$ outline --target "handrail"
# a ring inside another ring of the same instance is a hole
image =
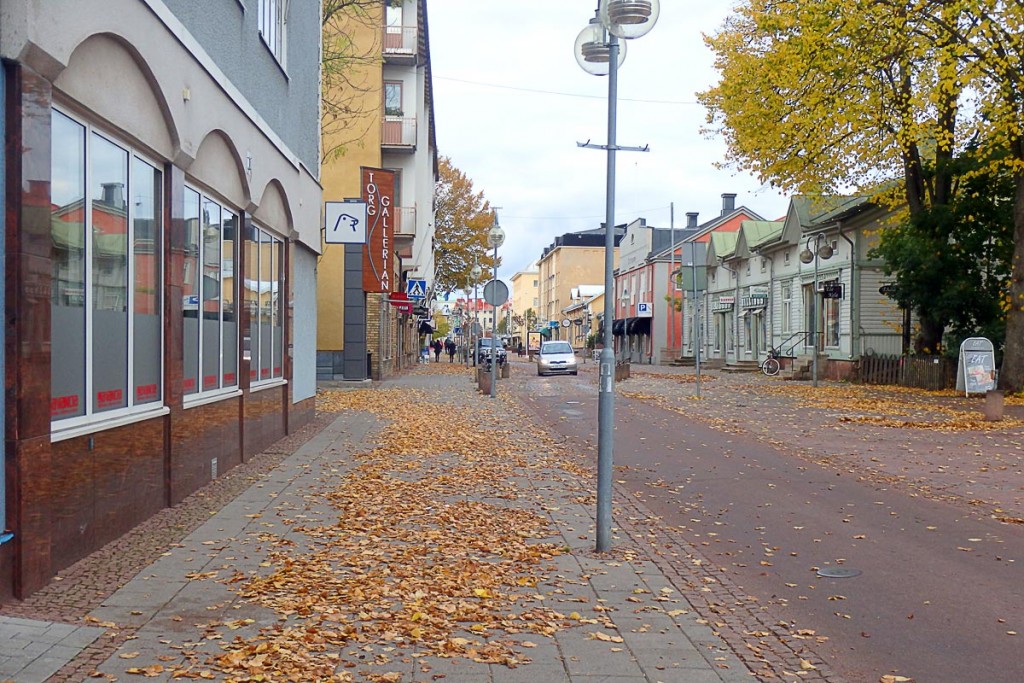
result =
[[[806,343],[811,334],[809,331],[800,331],[792,334],[777,347],[780,357],[787,357],[791,358],[795,357],[794,349],[802,343],[806,346]],[[783,347],[792,342],[788,350]]]

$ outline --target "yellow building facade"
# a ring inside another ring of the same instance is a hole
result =
[[[570,233],[557,237],[538,261],[538,295],[540,302],[538,313],[541,324],[562,319],[562,310],[572,305],[571,290],[582,285],[599,285],[604,283],[604,266],[605,254],[603,229],[579,233]],[[616,227],[613,267],[618,268],[618,242],[621,237],[620,231]]]
[[[325,73],[323,100],[323,160],[321,176],[325,202],[362,198],[367,194],[365,169],[383,169],[394,174],[394,191],[386,200],[389,213],[391,292],[366,292],[361,289],[358,258],[352,245],[325,244],[318,268],[317,379],[383,379],[415,363],[419,345],[419,315],[408,306],[394,305],[406,290],[407,278],[433,280],[433,193],[437,175],[426,7],[426,0],[403,0],[369,5],[363,14],[350,13],[324,25],[324,50],[346,55],[343,78],[332,79]]]
[[[524,339],[527,325],[527,311],[531,310],[538,321],[540,313],[539,284],[539,271],[535,263],[524,270],[516,273],[509,279],[512,286],[511,302],[513,319],[522,321],[522,323],[515,326],[511,333]]]

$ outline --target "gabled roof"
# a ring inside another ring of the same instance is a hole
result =
[[[837,221],[848,219],[857,214],[875,207],[870,196],[863,195],[835,198],[841,200],[833,207],[818,214],[811,217],[812,224],[816,226],[820,226]]]
[[[743,234],[747,248],[753,251],[764,245],[777,241],[781,238],[785,224],[784,221],[744,221],[741,225],[741,231]]]
[[[699,225],[695,228],[685,228],[677,229],[676,247],[685,242],[696,241],[709,234],[714,234],[715,229],[735,220],[738,216],[748,216],[750,220],[764,221],[764,218],[755,212],[744,206],[740,206],[726,214],[717,216]],[[655,260],[668,258],[672,246],[668,246],[650,256]]]
[[[737,232],[711,232],[709,236],[710,238],[710,247],[708,253],[708,263],[713,263],[712,258],[713,260],[728,258],[734,255],[736,248],[739,236]]]

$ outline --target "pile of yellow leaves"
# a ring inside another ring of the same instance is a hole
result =
[[[517,651],[516,634],[550,635],[580,622],[545,606],[537,585],[547,580],[545,562],[562,552],[561,546],[543,541],[551,535],[545,518],[515,503],[522,493],[511,478],[556,470],[569,479],[581,469],[561,458],[551,438],[510,428],[507,417],[517,409],[504,401],[486,402],[464,410],[442,410],[426,396],[409,390],[366,389],[319,393],[318,406],[322,411],[366,411],[388,421],[372,450],[356,455],[356,463],[338,463],[338,475],[322,477],[323,488],[305,496],[315,504],[329,503],[335,517],[321,524],[291,509],[278,510],[292,527],[288,536],[261,533],[260,542],[270,550],[259,571],[221,579],[247,601],[278,614],[278,624],[258,629],[224,623],[207,624],[207,640],[221,640],[218,628],[243,628],[221,643],[222,653],[201,663],[199,654],[186,654],[187,665],[170,669],[172,678],[204,678],[211,667],[232,683],[255,681],[292,681],[304,683],[353,680],[347,669],[359,668],[360,680],[401,682],[401,674],[385,669],[398,658],[407,662],[428,655],[515,666],[525,660]],[[428,366],[430,372],[466,372],[459,365],[442,363]],[[151,674],[143,668],[131,673]]]

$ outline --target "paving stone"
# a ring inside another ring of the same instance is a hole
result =
[[[678,592],[668,594],[672,602],[654,602],[662,587],[678,590],[654,562],[637,557],[631,562],[594,555],[594,508],[577,501],[585,492],[576,475],[546,468],[514,477],[522,492],[514,498],[496,497],[495,488],[476,498],[500,511],[505,508],[527,509],[550,520],[552,536],[531,541],[569,547],[572,553],[547,559],[537,573],[552,576],[535,587],[545,599],[534,603],[568,614],[576,610],[585,618],[613,619],[619,630],[589,623],[558,632],[554,639],[519,633],[513,639],[533,641],[538,647],[517,650],[533,662],[514,669],[456,659],[430,657],[416,658],[393,652],[391,665],[378,666],[367,663],[375,654],[361,653],[367,660],[352,660],[351,648],[342,649],[343,660],[358,661],[348,672],[403,672],[403,680],[460,683],[621,683],[640,682],[733,683],[741,673],[751,680],[736,657],[726,657],[730,670],[717,670],[712,658],[724,644],[707,627],[694,624],[695,614],[671,618],[663,612],[669,609],[692,609]],[[104,639],[98,659],[80,660],[127,681],[126,669],[155,663],[161,654],[182,652],[168,649],[166,639],[203,657],[220,652],[220,642],[203,640],[197,625],[219,620],[254,618],[256,623],[229,633],[244,637],[254,635],[261,625],[280,623],[275,612],[239,601],[231,590],[214,579],[188,580],[186,576],[216,571],[221,580],[236,571],[258,573],[263,556],[259,534],[272,533],[297,542],[295,553],[318,544],[283,521],[287,517],[304,526],[334,523],[336,513],[329,505],[309,500],[308,489],[335,481],[354,464],[347,454],[381,423],[374,416],[351,414],[328,425],[269,470],[221,502],[215,516],[201,507],[179,513],[181,518],[168,525],[194,529],[175,540],[182,546],[151,553],[151,564],[129,574],[130,562],[118,582],[125,587],[89,609],[94,617],[127,625],[134,639],[117,646]],[[86,582],[92,581],[102,588],[109,577],[121,576],[111,568],[83,575],[50,594],[71,603],[71,588],[82,588],[84,605],[97,590]],[[390,382],[390,386],[419,386],[424,391],[451,391],[464,376],[411,376]],[[413,481],[458,465],[456,457],[445,454],[427,468],[408,472],[405,479]],[[59,643],[89,646],[104,629],[78,635],[74,630],[61,633]],[[623,637],[620,644],[587,638],[595,629]],[[625,526],[613,530],[616,546],[632,543]],[[41,642],[45,635],[24,624],[16,627]],[[139,657],[123,661],[116,653],[139,652]],[[128,544],[118,549],[124,561],[133,552]],[[230,472],[211,486],[229,486]],[[0,616],[0,641],[9,636]],[[145,680],[170,680],[169,673]],[[541,453],[526,456],[537,461],[547,456]],[[43,656],[58,652],[52,644]],[[451,500],[468,499],[455,493]],[[611,611],[594,611],[600,605]]]

